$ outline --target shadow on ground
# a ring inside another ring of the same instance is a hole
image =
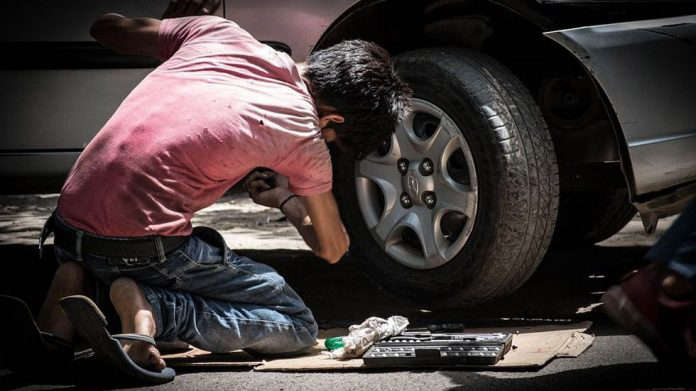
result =
[[[607,247],[593,246],[575,250],[551,251],[531,280],[513,295],[473,308],[445,310],[436,310],[436,305],[424,307],[406,302],[371,283],[354,258],[348,257],[336,265],[329,265],[306,251],[288,250],[245,250],[237,252],[275,267],[305,300],[323,327],[345,326],[362,320],[369,316],[385,316],[400,314],[407,316],[415,322],[447,321],[476,322],[499,320],[521,320],[556,321],[584,319],[594,316],[600,295],[623,274],[643,264],[642,257],[648,247]],[[0,293],[23,297],[33,310],[37,310],[45,294],[56,266],[51,246],[47,246],[45,260],[39,261],[36,246],[26,245],[0,245],[3,272],[0,277]]]
[[[603,365],[587,368],[563,371],[540,376],[501,378],[491,376],[485,372],[465,371],[438,371],[450,379],[453,385],[448,391],[481,390],[511,391],[538,390],[649,390],[654,389],[676,391],[694,390],[694,381],[688,369],[672,367],[657,363],[633,363],[625,364]],[[29,384],[39,385],[45,384],[61,390],[108,389],[125,389],[143,386],[115,380],[104,380],[104,371],[99,368],[100,380],[96,376],[84,377],[80,381],[68,380],[58,384],[54,378],[45,382],[35,379],[29,379],[14,375],[0,376],[0,384],[12,390]],[[224,372],[239,371],[248,372],[248,368],[226,368]],[[216,371],[203,368],[195,368],[196,372],[214,373]],[[428,373],[434,370],[419,371],[412,369],[413,373]],[[379,373],[385,370],[370,370],[369,373]]]
[[[474,326],[479,323],[514,321],[571,321],[590,318],[597,313],[595,309],[602,293],[625,273],[644,264],[642,257],[648,248],[639,246],[627,247],[605,247],[594,246],[582,249],[549,252],[543,264],[529,282],[513,295],[477,307],[462,309],[438,310],[436,305],[416,305],[402,300],[371,283],[355,259],[348,258],[335,265],[328,265],[307,252],[297,251],[270,251],[254,250],[242,251],[247,256],[272,265],[294,286],[315,314],[322,326],[344,326],[361,321],[369,316],[406,315],[413,323],[446,322],[462,322]]]
[[[620,279],[621,275],[643,264],[642,257],[648,248],[643,246],[609,247],[594,246],[575,250],[555,250],[550,252],[536,274],[516,294],[477,307],[464,309],[436,310],[432,308],[420,308],[404,301],[372,284],[359,267],[359,263],[349,257],[336,265],[329,265],[306,251],[274,250],[246,250],[238,252],[275,267],[298,292],[313,311],[322,328],[341,327],[360,322],[370,316],[385,317],[396,314],[407,316],[415,327],[440,322],[463,323],[470,326],[487,325],[502,325],[556,322],[570,322],[588,319],[606,321],[597,307],[601,293]],[[2,269],[0,276],[0,294],[10,294],[24,298],[34,311],[38,310],[49,284],[56,265],[51,246],[47,248],[45,260],[39,261],[36,245],[0,245]],[[598,379],[618,368],[617,374],[629,380],[635,371],[656,370],[651,364],[642,369],[639,365],[599,370],[588,370],[587,375]],[[548,381],[555,390],[576,379],[578,374],[550,374]],[[490,378],[474,373],[458,373],[450,374],[455,384],[460,380],[470,388],[477,378]],[[24,379],[11,375],[0,376],[0,385],[36,384],[38,379]],[[494,381],[504,389],[524,389],[524,379],[506,380]],[[529,382],[529,389],[539,384],[537,379]]]
[[[623,364],[607,365],[559,372],[546,375],[523,378],[500,378],[492,379],[488,376],[474,372],[441,372],[451,379],[453,383],[457,385],[448,390],[452,391],[495,389],[496,391],[545,390],[648,390],[653,389],[678,391],[683,390],[693,390],[694,383],[693,374],[687,370],[671,367],[657,363],[635,363],[633,364]]]

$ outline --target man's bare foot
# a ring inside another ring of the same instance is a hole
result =
[[[60,265],[57,269],[45,300],[44,301],[37,319],[37,324],[40,330],[48,332],[67,341],[73,341],[75,331],[73,326],[60,307],[58,303],[59,299],[66,296],[75,295],[84,295],[89,296],[94,293],[89,288],[92,284],[91,278],[81,266],[75,262],[67,262]],[[56,348],[52,344],[46,347],[50,350]]]
[[[156,347],[143,342],[128,341],[127,342],[123,341],[122,344],[124,350],[135,363],[144,368],[149,369],[161,370],[165,368],[166,364],[162,358],[160,353]]]
[[[110,298],[121,320],[122,333],[134,333],[154,337],[156,330],[156,324],[152,312],[152,308],[135,281],[128,278],[119,278],[113,282],[110,288]],[[157,348],[144,342],[134,341],[122,341],[124,350],[134,362],[144,368],[160,370],[165,369],[166,365]]]

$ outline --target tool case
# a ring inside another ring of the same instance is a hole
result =
[[[363,355],[364,364],[369,367],[380,367],[439,366],[455,366],[466,365],[485,366],[497,364],[512,347],[512,334],[506,333],[484,333],[480,334],[413,332],[407,332],[391,337],[376,343]]]

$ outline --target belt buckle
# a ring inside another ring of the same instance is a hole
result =
[[[122,264],[126,266],[132,266],[145,265],[149,263],[148,259],[144,259],[139,257],[124,257],[120,258]]]

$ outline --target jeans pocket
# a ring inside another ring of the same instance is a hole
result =
[[[216,230],[206,227],[195,227],[188,242],[177,252],[183,257],[197,266],[212,267],[227,266],[225,261],[229,251],[223,237]]]
[[[239,273],[237,268],[225,261],[225,255],[228,251],[224,241],[216,232],[212,239],[216,239],[217,243],[213,242],[209,236],[205,240],[196,234],[201,230],[197,230],[181,249],[177,250],[168,260],[157,267],[163,273],[175,278],[176,282],[175,288],[180,290],[198,294],[209,297],[228,289],[219,287],[225,286],[238,277]],[[215,237],[219,236],[219,240]]]

